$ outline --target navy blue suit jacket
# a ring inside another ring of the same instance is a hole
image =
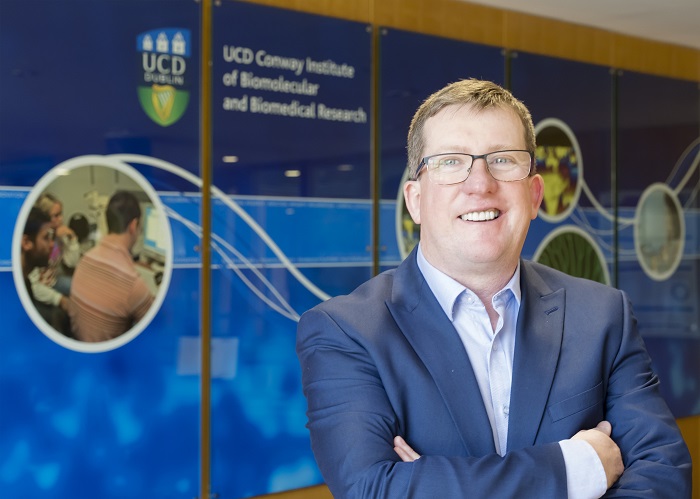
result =
[[[347,296],[336,297],[303,314],[298,327],[297,348],[308,405],[308,424],[314,456],[334,497],[439,498],[488,497],[566,498],[567,485],[563,458],[558,442],[605,419],[612,423],[612,437],[622,451],[626,471],[605,496],[690,498],[691,467],[689,452],[661,393],[625,293],[613,288],[570,276],[535,263],[521,261],[522,300],[517,324],[506,456],[496,454],[490,423],[467,354],[458,335],[419,271],[415,251],[397,268],[375,277]],[[399,434],[423,457],[412,463],[402,463],[394,451],[392,440]]]

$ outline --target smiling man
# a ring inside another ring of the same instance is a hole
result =
[[[535,134],[529,111],[506,90],[490,82],[463,79],[431,95],[416,112],[408,134],[409,181],[403,186],[406,204],[413,221],[421,226],[419,244],[399,267],[375,277],[349,295],[331,299],[301,316],[296,349],[301,363],[313,452],[334,497],[441,498],[490,497],[594,498],[604,496],[690,498],[691,457],[663,397],[626,296],[622,291],[568,275],[520,258],[531,219],[536,218],[545,187],[534,167]]]

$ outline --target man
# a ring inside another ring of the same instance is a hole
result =
[[[32,207],[26,221],[21,242],[21,266],[25,284],[30,297],[34,300],[31,279],[32,272],[39,268],[47,266],[54,246],[54,237],[51,222],[51,218],[36,207]]]
[[[25,223],[21,245],[21,265],[25,286],[35,308],[44,321],[54,329],[63,334],[70,335],[67,311],[69,304],[69,299],[65,296],[55,302],[46,302],[43,291],[46,286],[40,285],[41,271],[49,264],[51,255],[55,247],[55,232],[52,225],[51,217],[38,207],[32,207]]]
[[[89,250],[82,258],[76,267],[73,277],[71,289],[71,306],[70,313],[72,329],[76,338],[83,341],[94,342],[105,341],[116,337],[127,331],[144,316],[152,304],[154,297],[135,267],[131,251],[139,236],[141,229],[140,221],[141,211],[137,198],[131,193],[126,191],[118,191],[110,198],[106,210],[106,220],[108,232],[93,249]]]
[[[490,82],[466,80],[449,85],[427,99],[415,114],[408,136],[409,179],[403,188],[407,209],[421,229],[419,244],[401,265],[370,280],[348,296],[334,298],[303,314],[298,327],[297,352],[301,363],[313,452],[334,497],[448,498],[481,497],[593,498],[602,496],[649,497],[690,497],[691,459],[670,411],[659,394],[659,386],[624,292],[519,259],[530,221],[536,217],[543,195],[543,180],[534,171],[535,134],[530,113],[509,92]]]

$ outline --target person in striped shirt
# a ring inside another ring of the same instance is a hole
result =
[[[131,252],[141,232],[141,210],[138,200],[134,194],[127,191],[117,191],[111,196],[106,209],[106,217],[108,233],[101,238],[98,244],[84,255],[76,266],[71,287],[71,304],[69,312],[71,323],[71,328],[75,338],[81,341],[96,342],[106,341],[117,337],[130,329],[146,314],[153,302],[154,296],[137,270]]]

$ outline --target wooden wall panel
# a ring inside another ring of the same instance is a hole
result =
[[[652,41],[570,23],[453,0],[245,0],[252,3],[290,9],[422,33],[562,58],[634,71],[700,82],[700,50]]]
[[[700,499],[700,415],[694,417],[682,418],[677,421],[684,438],[690,450],[693,464],[693,474],[692,478],[693,486],[693,499]]]
[[[604,31],[573,24],[554,22],[552,20],[519,13],[509,12],[506,16],[507,29],[504,44],[507,48],[553,57],[608,66],[613,65],[613,52],[611,48],[612,35]]]
[[[323,485],[311,487],[280,493],[270,494],[261,496],[257,496],[250,499],[263,499],[261,498],[270,499],[334,499],[327,486]]]
[[[496,46],[502,46],[503,37],[504,15],[503,11],[479,5],[451,0],[390,0],[383,2],[377,1],[376,5],[382,4],[381,10],[375,10],[374,24],[388,27],[460,40]]]
[[[344,0],[243,0],[256,4],[293,10],[327,16],[340,18],[353,21],[372,23],[371,18],[373,7],[373,0],[354,0],[350,1]],[[237,0],[219,0],[218,4],[228,1],[239,1]]]

